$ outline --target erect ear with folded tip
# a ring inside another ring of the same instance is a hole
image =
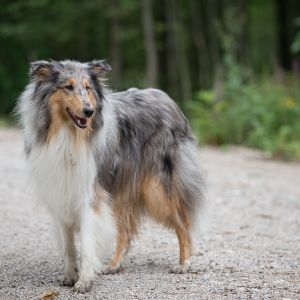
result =
[[[111,71],[111,68],[109,64],[104,60],[93,60],[93,61],[88,63],[88,69],[92,74],[96,76],[103,77],[107,72]]]
[[[40,60],[42,61],[36,61],[31,63],[30,66],[30,77],[33,78],[37,79],[40,81],[45,81],[50,79],[53,73],[53,63],[50,61],[44,60]]]

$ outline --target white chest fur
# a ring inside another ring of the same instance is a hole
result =
[[[67,129],[63,128],[56,137],[53,138],[49,144],[33,148],[28,160],[30,176],[39,201],[42,201],[48,208],[53,216],[68,224],[72,225],[83,204],[92,200],[94,196],[93,192],[93,188],[97,172],[95,163],[92,151],[87,144],[83,143],[79,145],[74,143],[74,139]]]

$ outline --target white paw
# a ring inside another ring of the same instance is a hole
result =
[[[188,261],[183,264],[172,268],[169,272],[173,274],[182,274],[186,273],[190,271],[190,261],[189,263]]]
[[[196,256],[203,256],[204,255],[203,251],[199,250],[201,249],[196,248],[193,252],[193,255]]]
[[[109,266],[100,271],[99,274],[105,275],[114,274],[118,273],[120,269],[120,265],[116,266]]]
[[[77,272],[73,272],[75,273],[69,275],[65,275],[65,277],[61,280],[60,281],[60,285],[65,286],[72,286],[76,283],[78,279],[78,275]]]
[[[84,281],[80,280],[75,284],[74,289],[74,291],[78,293],[82,293],[83,294],[89,291],[90,291],[91,287],[91,281]]]

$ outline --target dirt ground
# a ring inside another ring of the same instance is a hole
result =
[[[0,299],[38,299],[45,292],[50,290],[59,292],[58,299],[243,299],[300,299],[300,164],[272,161],[259,152],[241,148],[230,148],[226,150],[206,148],[199,151],[207,181],[208,199],[208,223],[198,242],[200,253],[192,259],[192,273],[176,275],[169,273],[169,269],[178,262],[178,246],[175,234],[149,222],[144,223],[140,236],[135,240],[120,274],[98,276],[90,293],[82,295],[75,294],[71,288],[58,286],[62,274],[63,266],[57,254],[52,232],[50,219],[43,209],[37,208],[26,187],[25,162],[21,135],[19,131],[12,129],[0,129],[0,138]]]

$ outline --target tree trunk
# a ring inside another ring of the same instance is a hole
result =
[[[178,88],[179,84],[178,79],[178,67],[177,54],[176,52],[178,48],[176,36],[176,23],[174,9],[174,4],[175,6],[174,0],[165,0],[166,34],[166,44],[167,54],[166,52],[167,60],[167,82],[169,93],[178,101],[180,97],[179,95],[180,93]]]
[[[112,75],[111,79],[113,88],[117,88],[120,87],[121,77],[121,68],[122,60],[120,42],[120,32],[121,30],[120,26],[119,5],[119,0],[111,0],[111,8],[109,16],[109,46],[110,62],[112,69]]]
[[[290,70],[291,68],[291,62],[290,45],[291,43],[289,35],[288,13],[288,10],[290,2],[287,0],[277,0],[277,13],[279,34],[278,39],[279,60],[281,67],[285,69],[286,70]]]
[[[143,23],[144,39],[146,54],[146,63],[147,61],[146,70],[146,81],[147,85],[153,87],[157,87],[157,54],[155,40],[152,11],[152,0],[142,0],[142,17]]]
[[[203,20],[201,15],[201,11],[199,5],[196,1],[192,1],[190,9],[191,9],[192,32],[192,36],[196,49],[197,53],[198,69],[198,87],[199,89],[203,88],[207,88],[209,84],[209,70],[208,51],[203,30],[204,30],[203,24]]]
[[[248,64],[249,50],[248,52],[249,46],[248,48],[249,35],[248,28],[249,30],[248,23],[249,17],[248,15],[249,9],[247,0],[241,0],[239,4],[239,14],[241,30],[240,37],[240,46],[238,50],[238,53],[239,61],[243,66],[247,66]]]
[[[167,35],[166,48],[167,46],[167,57],[168,61],[167,65],[168,83],[169,89],[171,94],[182,106],[185,101],[191,99],[191,84],[189,74],[188,65],[185,53],[185,49],[183,46],[184,42],[182,39],[182,33],[183,29],[178,19],[178,11],[177,6],[175,0],[165,0],[166,23]]]

